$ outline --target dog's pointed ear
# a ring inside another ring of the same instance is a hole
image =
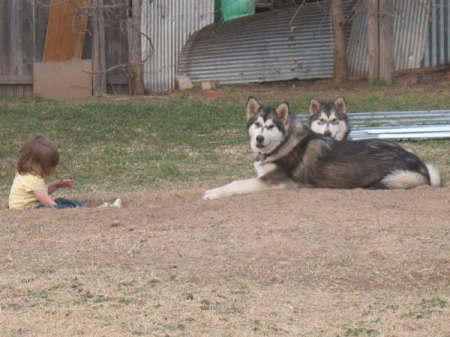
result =
[[[247,120],[248,120],[254,116],[255,116],[261,106],[261,105],[255,97],[251,96],[248,99],[246,110],[246,112]]]
[[[313,115],[320,111],[320,109],[321,103],[317,100],[315,99],[311,99],[309,109],[309,113],[311,117]]]
[[[338,97],[335,101],[334,103],[336,112],[340,113],[344,113],[345,114],[347,112],[346,107],[345,101],[342,97]]]
[[[289,108],[288,103],[284,102],[283,102],[276,108],[276,112],[279,119],[281,120],[286,124],[288,120],[289,112]]]

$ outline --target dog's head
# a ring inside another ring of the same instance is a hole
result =
[[[255,97],[249,97],[246,110],[247,118],[247,128],[250,139],[250,147],[254,153],[267,154],[271,153],[282,144],[286,136],[287,131],[289,127],[291,117],[287,103],[282,103],[275,107],[266,104],[261,105]]]
[[[309,125],[312,131],[337,140],[343,140],[347,138],[349,131],[349,127],[344,98],[338,98],[334,101],[319,101],[315,99],[311,99],[309,110],[310,117],[309,120]]]

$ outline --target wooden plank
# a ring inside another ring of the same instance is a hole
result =
[[[93,81],[93,94],[96,96],[100,96],[106,93],[106,60],[105,39],[105,35],[104,12],[103,13],[104,4],[103,0],[93,0],[93,6],[95,10],[93,17],[93,40],[92,59],[94,72]]]
[[[127,64],[129,63],[128,58],[128,37],[127,20],[129,13],[129,0],[104,0],[105,7],[106,6],[116,5],[118,7],[112,8],[108,8],[108,15],[106,19],[105,26],[106,63],[106,68],[109,69],[118,65],[126,65],[123,67],[118,67],[113,70],[109,70],[107,74],[107,85],[124,84],[128,84]],[[120,83],[115,79],[120,77]],[[113,21],[109,18],[114,18],[114,21]],[[113,22],[116,24],[111,24]]]
[[[32,75],[33,53],[33,7],[31,2],[25,1],[5,0],[0,2],[0,81],[7,85],[28,84],[28,82],[24,83],[23,78],[30,78]],[[17,88],[13,88],[10,92],[15,93]],[[4,87],[2,92],[9,92]]]
[[[81,59],[84,43],[87,24],[87,16],[79,12],[76,8],[88,6],[91,0],[73,0],[69,1],[51,0],[46,38],[43,56],[43,62],[56,61],[66,61],[72,59]]]
[[[0,98],[5,97],[31,97],[33,94],[32,85],[0,85]]]
[[[132,17],[128,20],[129,43],[129,75],[130,79],[129,84],[130,94],[135,95],[144,95],[145,91],[143,79],[143,67],[141,53],[142,53],[141,46],[141,0],[132,0]]]
[[[31,75],[25,75],[19,76],[7,75],[5,76],[0,76],[0,85],[32,85],[33,83],[33,79]]]
[[[48,19],[50,4],[50,0],[39,0],[38,2],[34,1],[34,62],[40,62],[42,61],[45,43],[47,29]]]

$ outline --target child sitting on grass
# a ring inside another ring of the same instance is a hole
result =
[[[62,179],[47,185],[45,181],[53,175],[59,162],[59,152],[55,145],[46,137],[38,134],[30,137],[24,144],[20,150],[16,174],[10,191],[9,200],[9,209],[24,209],[50,207],[59,208],[70,208],[84,206],[80,201],[71,200],[60,198],[54,200],[50,195],[59,188],[73,188],[74,184],[73,180],[68,180]]]

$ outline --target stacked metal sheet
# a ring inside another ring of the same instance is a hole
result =
[[[426,111],[396,111],[374,112],[352,113],[348,114],[350,123],[352,130],[349,137],[354,140],[367,139],[427,139],[450,138],[450,110],[434,110]],[[298,118],[305,123],[308,117],[305,115],[298,115]]]
[[[365,139],[427,139],[446,138],[450,138],[450,123],[445,125],[432,125],[414,126],[392,127],[382,127],[370,128],[356,129],[351,131],[350,138],[354,140]]]

